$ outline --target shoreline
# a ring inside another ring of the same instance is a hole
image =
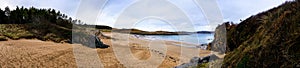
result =
[[[146,38],[147,35],[142,35],[144,37],[138,37],[141,36],[141,35],[131,34],[132,37],[145,40],[157,40],[169,42],[177,42],[185,44],[186,44],[188,45],[177,44],[173,44],[176,46],[180,46],[190,48],[200,48],[204,50],[208,49],[207,48],[207,45],[210,43],[201,43],[195,44],[197,43],[188,42],[176,40],[170,40],[166,39],[152,38],[154,39],[150,38]],[[206,45],[206,47],[204,48],[202,48],[202,45]],[[166,35],[164,36],[168,36],[170,35]],[[149,36],[154,36],[152,35],[151,35]]]
[[[164,45],[150,45],[154,42],[158,42],[163,40],[150,40],[138,38],[135,38],[134,35],[129,34],[117,33],[111,34],[113,33],[107,32],[102,33],[107,36],[114,37],[119,39],[119,41],[115,40],[110,40],[118,44],[114,44],[113,47],[117,45],[123,47],[129,46],[131,50],[132,51],[134,51],[131,53],[135,53],[136,50],[132,50],[137,48],[138,50],[138,52],[143,52],[136,55],[136,54],[132,54],[136,57],[150,57],[148,52],[152,52],[157,55],[157,54],[161,56],[166,55],[164,61],[159,66],[159,68],[172,67],[173,67],[189,62],[191,58],[196,57],[204,57],[213,54],[217,54],[212,51],[200,49],[201,48],[192,48],[180,46],[174,45],[175,44],[181,45],[180,44],[180,43],[186,45],[191,45],[189,44],[173,41],[162,41],[164,42]],[[149,46],[152,46],[160,48],[162,47],[166,47],[166,53],[161,52],[165,49],[149,49]],[[120,43],[125,42],[127,42],[126,39],[127,38],[129,38],[129,45],[120,44]],[[104,43],[106,43],[105,40],[107,41],[111,41],[108,39],[104,39]],[[150,59],[148,58],[142,58],[145,59]],[[219,55],[217,56],[220,56],[221,58],[223,57]],[[123,34],[124,36],[122,36]],[[125,38],[123,37],[127,37]],[[123,49],[122,47],[121,49]]]

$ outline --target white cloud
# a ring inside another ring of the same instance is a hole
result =
[[[133,28],[135,28],[148,31],[176,31],[176,28],[171,24],[167,22],[155,19],[146,19],[144,20],[143,20],[134,24]],[[160,26],[163,25],[165,26]]]
[[[60,12],[65,14],[74,18],[75,14],[76,13],[79,2],[79,0],[1,0],[0,4],[0,8],[3,9],[7,6],[11,9],[15,9],[17,5],[18,6],[24,6],[26,8],[32,7],[41,8],[50,8],[58,10],[60,10]]]
[[[10,7],[14,6],[10,4],[9,0],[1,0],[0,5],[0,7],[3,11],[4,9],[4,8],[8,6],[9,7]]]
[[[250,16],[266,10],[279,5],[285,1],[280,1],[266,0],[262,1],[244,0],[226,1],[222,0],[218,0],[218,5],[224,16],[223,22],[224,21],[232,21],[236,22],[240,19],[244,19]],[[189,26],[189,27],[193,27],[194,26],[196,30],[213,30],[215,26],[214,27],[212,26],[208,27],[207,25],[209,24],[206,19],[203,15],[201,9],[195,5],[194,1],[192,0],[184,0],[186,1],[178,0],[167,0],[169,1],[173,4],[174,4],[182,10],[190,19],[193,23],[193,26]],[[118,0],[111,0],[109,5],[107,5],[103,12],[104,12],[103,16],[100,17],[98,22],[101,24],[113,26],[121,12],[131,4],[135,2],[135,0],[121,2]],[[152,6],[147,8],[143,7],[139,8],[134,8],[137,10],[144,10],[144,12],[151,11],[158,11],[161,13],[167,13],[171,12],[165,9],[161,9],[159,10],[150,8],[152,7],[161,8],[167,7],[168,6],[157,4],[151,4],[146,6]],[[186,23],[182,23],[185,21],[179,20],[177,20],[181,17],[177,18],[173,17],[175,19],[171,19],[179,22],[174,25],[178,25],[181,27],[179,28],[183,28]],[[143,14],[141,13],[133,13],[130,15],[126,15],[127,20],[134,20],[137,18],[131,18],[135,16],[133,15],[139,14]],[[118,25],[122,25],[126,26],[130,23],[123,22],[122,23],[118,23]],[[139,28],[141,29],[148,30],[152,30],[149,28],[143,27],[145,28]],[[167,25],[160,25],[160,27],[169,26]],[[136,11],[132,11],[130,12],[134,12]]]
[[[222,0],[217,0],[218,4],[219,7],[224,17],[223,21],[230,21],[239,22],[240,19],[245,19],[250,16],[277,6],[281,4],[287,0],[236,0],[232,1]],[[1,0],[0,4],[0,8],[4,10],[4,7],[8,6],[11,8],[15,8],[16,5],[20,6],[29,7],[33,6],[39,8],[53,8],[59,10],[63,13],[67,14],[68,16],[75,17],[77,11],[85,11],[83,10],[79,10],[77,9],[79,5],[80,1],[78,0]],[[178,16],[167,19],[172,20],[176,22],[171,22],[176,26],[180,26],[179,28],[191,27],[194,26],[196,30],[208,30],[215,29],[212,27],[207,27],[208,23],[206,19],[202,13],[201,9],[195,4],[193,0],[184,0],[186,1],[178,0],[167,0],[169,1],[184,12],[191,21],[192,25],[188,23],[183,23],[187,21],[181,20],[179,20],[184,18]],[[102,14],[96,18],[97,20],[96,24],[114,26],[117,19],[121,13],[125,9],[129,6],[139,0],[109,0],[107,4],[104,8],[99,10],[103,10]],[[171,7],[162,3],[160,4],[155,3],[148,5],[143,5],[146,7],[140,7],[134,8],[138,11],[146,12],[148,11],[152,11],[156,13],[161,13],[161,15],[169,13],[177,12],[179,11],[172,11],[169,9],[162,9],[164,8]],[[130,15],[126,15],[127,19],[130,20],[136,20],[139,19],[134,16],[136,15],[138,16],[144,13],[131,13]],[[168,28],[167,29],[168,25],[161,24],[157,25],[153,24],[152,25],[164,28],[166,30],[172,30],[172,28]],[[124,26],[128,25],[128,22],[124,22],[122,23],[117,23],[120,25],[124,25]],[[98,3],[89,3],[92,5],[96,5],[100,3]],[[97,11],[93,10],[85,10],[88,11],[95,11],[95,14],[97,14]],[[150,30],[150,28],[140,28],[146,30]],[[96,7],[92,7],[90,8],[98,9],[100,9]],[[156,9],[158,8],[163,8],[161,9]],[[130,12],[134,12],[136,11],[132,11]],[[148,0],[143,0],[146,1]]]
[[[278,0],[236,0],[232,1],[224,0],[218,0],[219,6],[221,8],[222,14],[223,14],[225,19],[227,20],[234,21],[236,23],[240,22],[240,19],[242,19],[242,20],[247,18],[251,16],[252,15],[259,14],[257,13],[262,12],[272,8],[278,6],[286,1]]]
[[[121,28],[130,28],[132,25],[133,24],[140,20],[141,20],[147,17],[152,17],[166,21],[175,27],[176,27],[177,30],[182,31],[194,31],[196,30],[190,27],[194,25],[193,24],[184,12],[178,8],[178,7],[167,1],[161,0],[154,1],[152,0],[141,0],[143,1],[139,1],[129,7],[127,8],[129,9],[124,10],[124,13],[120,15],[117,19],[116,23],[114,27]],[[159,25],[162,26],[168,26],[166,25]]]

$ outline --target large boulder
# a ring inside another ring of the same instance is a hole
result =
[[[103,43],[98,36],[94,35],[92,35],[82,32],[73,32],[72,43],[82,44],[82,45],[92,48],[106,48],[110,46],[104,44]]]

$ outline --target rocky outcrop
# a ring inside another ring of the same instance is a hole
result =
[[[196,67],[201,64],[211,62],[209,61],[213,61],[219,59],[219,57],[214,54],[212,54],[201,58],[199,57],[193,57],[190,61],[189,63],[184,63],[180,65],[175,67],[176,68],[187,68],[191,67],[193,67],[191,68]]]
[[[210,50],[218,52],[223,54],[223,53],[231,51],[231,49],[233,49],[237,47],[238,46],[231,47],[227,46],[228,35],[231,35],[227,32],[233,30],[233,28],[234,28],[238,25],[231,23],[233,22],[226,22],[222,24],[217,27],[216,26],[215,32],[215,36],[214,34],[215,39],[210,43],[208,45],[207,49]]]

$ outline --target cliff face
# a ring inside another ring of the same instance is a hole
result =
[[[271,9],[267,11],[251,17],[243,21],[236,26],[226,26],[227,33],[226,38],[227,36],[226,45],[226,55],[223,62],[223,67],[255,67],[253,68],[260,67],[300,67],[300,10],[300,4],[299,0],[291,2],[287,2],[278,7]],[[217,37],[218,33],[216,30],[216,39],[223,37]],[[216,40],[212,43],[214,44],[219,41]]]

